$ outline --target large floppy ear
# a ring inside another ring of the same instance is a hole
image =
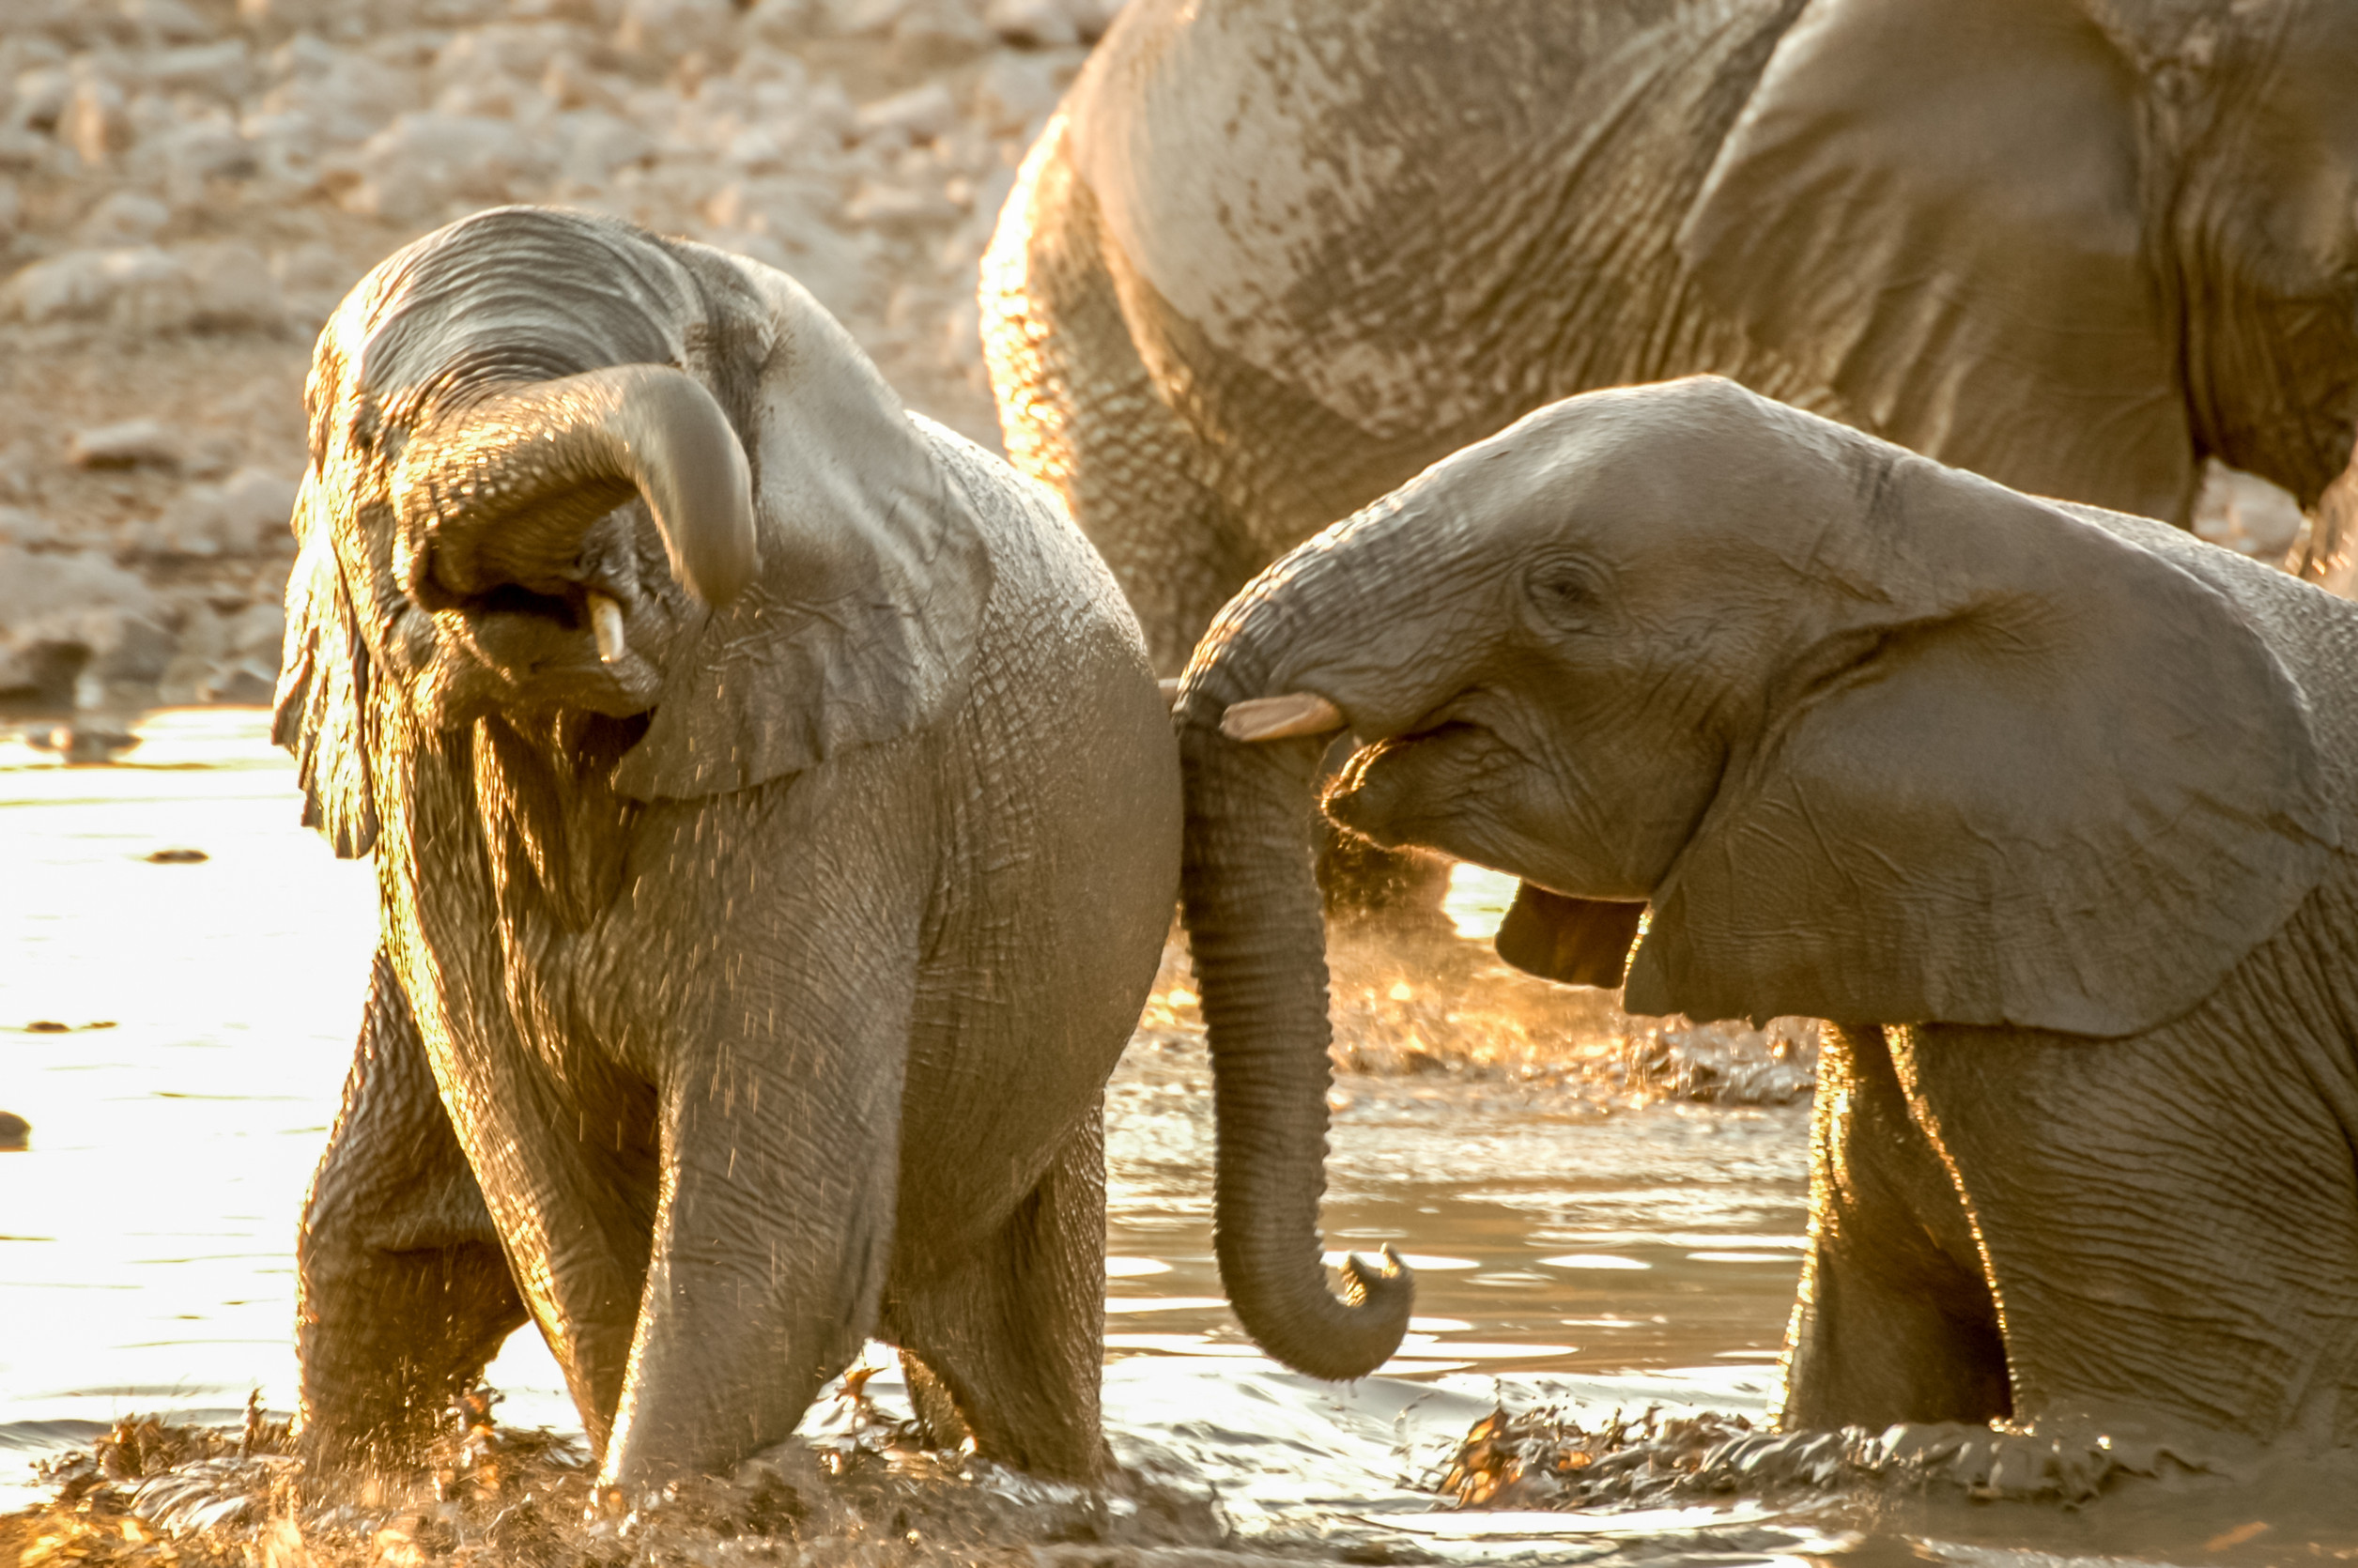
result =
[[[1615,989],[1623,984],[1629,952],[1637,937],[1645,904],[1595,900],[1561,895],[1522,882],[1493,939],[1494,949],[1504,961],[1524,972],[1557,983]]]
[[[780,347],[790,370],[763,376],[747,438],[763,559],[762,574],[725,607],[712,610],[669,665],[647,733],[615,768],[614,787],[633,798],[694,798],[750,787],[932,724],[965,692],[993,571],[969,484],[948,455],[948,433],[913,422],[873,375],[830,319],[798,320],[802,340]]]
[[[2178,347],[2156,280],[2144,261],[2137,79],[2130,63],[2072,0],[1811,0],[1779,43],[1721,149],[1678,238],[1703,294],[1754,339],[1842,397],[1850,418],[1879,436],[2024,490],[2175,519],[2190,500],[2196,455],[2174,371]]]
[[[318,511],[315,479],[306,479],[294,513],[300,553],[289,580],[282,672],[275,695],[272,741],[296,754],[304,798],[303,824],[319,828],[342,858],[364,857],[374,848],[378,828],[363,728],[371,674],[369,656],[333,548],[329,519]]]
[[[2148,1030],[2196,1007],[2249,950],[2273,933],[2323,875],[2338,835],[2304,695],[2252,625],[2223,592],[2104,528],[1925,459],[1888,453],[1859,522],[1812,522],[1813,566],[1847,590],[1857,623],[1818,648],[1820,662],[1771,685],[1765,720],[1661,884],[1624,994],[1630,1011],[1709,1018],[1795,1014],[1866,1023],[1932,1022],[2037,1027],[2104,1038]]]

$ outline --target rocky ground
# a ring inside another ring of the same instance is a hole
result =
[[[1018,161],[1120,0],[9,0],[0,10],[0,720],[129,717],[152,704],[267,701],[278,665],[289,507],[302,466],[301,392],[312,339],[339,299],[374,263],[419,233],[478,207],[522,200],[599,209],[751,255],[791,271],[847,324],[913,406],[993,446],[997,438],[977,338],[974,270]]]

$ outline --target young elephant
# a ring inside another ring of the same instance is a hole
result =
[[[1383,844],[1425,844],[1526,879],[1499,945],[1510,959],[1559,977],[1619,983],[1636,1012],[1830,1018],[1817,1103],[1810,1254],[1787,1348],[1784,1425],[2079,1419],[2219,1454],[2280,1438],[2358,1440],[2358,869],[2342,850],[2358,799],[2358,607],[2154,522],[2029,498],[1714,379],[1576,396],[1466,450],[1278,561],[1224,611],[1185,679],[1181,747],[1190,795],[1184,897],[1225,1114],[1219,1215],[1223,1272],[1244,1322],[1273,1355],[1333,1377],[1372,1369],[1396,1343],[1408,1291],[1379,1277],[1373,1305],[1344,1306],[1324,1291],[1316,1240],[1327,1033],[1318,902],[1309,884],[1307,794],[1331,731],[1348,726],[1363,746],[1324,801],[1333,818]]]
[[[922,1415],[945,1437],[963,1422],[984,1454],[1054,1477],[1098,1473],[1102,1227],[1100,1095],[1150,984],[1177,886],[1179,799],[1170,721],[1113,580],[1051,500],[993,457],[904,410],[847,336],[793,281],[760,266],[595,218],[515,208],[473,216],[405,248],[361,283],[322,334],[307,395],[313,462],[302,494],[277,735],[300,756],[312,822],[347,856],[377,853],[384,934],[347,1099],[309,1199],[301,1248],[301,1426],[324,1461],[401,1451],[530,1314],[560,1361],[609,1481],[635,1493],[675,1469],[713,1469],[781,1437],[872,1333],[902,1345]]]

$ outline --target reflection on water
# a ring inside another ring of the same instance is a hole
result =
[[[1803,1219],[1803,1110],[1636,1102],[1534,1063],[1572,1024],[1546,1018],[1519,1033],[1381,981],[1358,1045],[1405,1074],[1338,1079],[1326,1234],[1335,1247],[1395,1246],[1420,1272],[1419,1318],[1390,1375],[1340,1390],[1284,1372],[1254,1352],[1225,1306],[1210,1255],[1208,1073],[1177,956],[1108,1099],[1110,1237],[1106,1408],[1123,1455],[1211,1482],[1239,1523],[1320,1511],[1425,1514],[1432,1499],[1404,1488],[1501,1394],[1588,1404],[1762,1409],[1795,1280]],[[292,1400],[293,1241],[297,1213],[348,1061],[374,926],[371,875],[297,826],[291,766],[265,742],[262,714],[214,710],[158,715],[124,767],[64,770],[49,755],[0,742],[0,1106],[31,1121],[31,1151],[0,1160],[0,1450],[36,1453],[133,1409],[236,1410],[254,1387],[282,1408]],[[574,1425],[556,1370],[532,1334],[515,1337],[490,1373],[511,1422]],[[1452,912],[1464,926],[1503,902],[1497,883],[1461,875]],[[1351,961],[1338,953],[1338,1013],[1353,1031]]]

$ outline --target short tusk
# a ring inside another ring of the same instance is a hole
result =
[[[1275,697],[1244,700],[1228,705],[1220,723],[1223,734],[1235,741],[1254,743],[1323,734],[1345,728],[1347,721],[1341,710],[1331,700],[1315,693],[1296,692]]]
[[[1166,709],[1176,708],[1182,682],[1179,678],[1161,678],[1156,684]]]
[[[588,606],[594,638],[601,660],[609,665],[620,661],[627,652],[624,614],[617,601],[604,592],[591,592],[588,595]]]

